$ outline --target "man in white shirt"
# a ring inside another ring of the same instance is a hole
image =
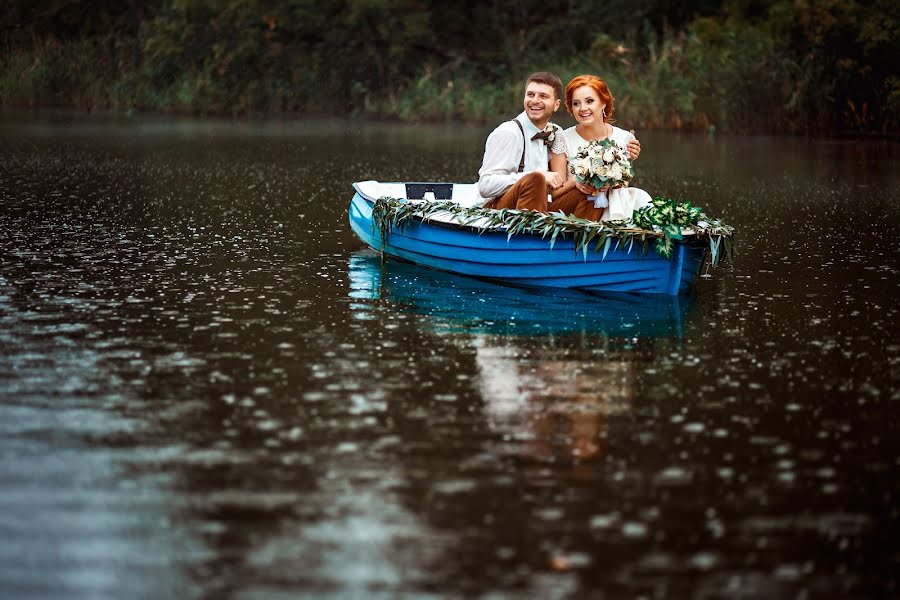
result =
[[[545,72],[531,74],[526,83],[524,102],[524,111],[513,120],[502,123],[487,138],[482,166],[479,171],[478,191],[486,208],[504,208],[527,209],[548,212],[548,193],[565,183],[564,177],[549,170],[548,145],[545,141],[543,132],[555,111],[560,107],[563,88],[561,80],[554,74]]]

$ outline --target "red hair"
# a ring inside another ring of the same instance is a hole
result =
[[[573,78],[568,84],[565,89],[565,106],[570,115],[574,115],[572,107],[573,95],[575,90],[581,87],[586,86],[590,87],[598,96],[601,102],[606,103],[604,122],[608,122],[614,114],[614,99],[607,85],[603,79],[593,75],[581,75]]]

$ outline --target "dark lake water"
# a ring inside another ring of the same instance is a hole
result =
[[[671,300],[607,298],[513,289],[389,262],[364,249],[348,226],[347,209],[354,180],[474,180],[488,128],[317,122],[114,121],[7,117],[0,125],[0,595],[12,598],[432,598],[886,598],[900,595],[900,348],[897,299],[900,295],[900,145],[881,141],[716,137],[645,133],[636,184],[652,193],[688,198],[736,227],[737,257],[698,282],[696,293]]]

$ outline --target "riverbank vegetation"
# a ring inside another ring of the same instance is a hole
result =
[[[844,133],[891,134],[900,126],[900,77],[894,61],[900,54],[900,4],[893,0],[663,0],[549,3],[536,1],[338,0],[6,0],[9,8],[0,19],[0,103],[3,107],[65,107],[83,110],[160,111],[199,114],[260,115],[356,115],[417,121],[454,120],[489,123],[518,109],[523,81],[531,71],[550,69],[566,80],[579,73],[596,73],[607,79],[616,98],[619,120],[632,127],[741,132]]]

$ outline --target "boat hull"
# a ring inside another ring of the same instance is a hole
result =
[[[436,269],[483,279],[496,280],[515,285],[566,288],[594,291],[609,291],[675,295],[692,288],[706,255],[708,246],[704,241],[693,239],[675,244],[671,258],[660,257],[652,249],[646,254],[642,243],[612,245],[607,253],[595,252],[593,247],[586,252],[576,251],[573,239],[557,238],[552,248],[548,240],[534,234],[519,234],[509,237],[502,231],[478,231],[472,228],[412,219],[399,228],[393,227],[384,241],[373,222],[374,201],[357,192],[350,201],[349,218],[352,229],[364,243],[387,255]]]

